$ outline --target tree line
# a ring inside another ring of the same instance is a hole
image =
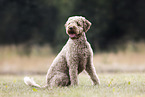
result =
[[[137,42],[145,39],[145,0],[0,0],[0,45],[11,44],[37,44],[42,45],[48,43],[52,45],[50,46],[61,48],[65,43],[68,37],[65,32],[64,24],[69,16],[78,15],[84,16],[93,23],[91,27],[87,34],[88,39],[91,43],[95,51],[96,49],[106,50],[116,46],[124,44],[125,42],[132,41]]]

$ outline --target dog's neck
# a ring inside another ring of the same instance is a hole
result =
[[[68,41],[74,42],[74,43],[78,44],[82,43],[80,44],[88,42],[87,41],[87,39],[84,31],[81,36],[77,39],[71,39],[70,37]]]

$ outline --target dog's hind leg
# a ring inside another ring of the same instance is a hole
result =
[[[50,83],[49,85],[51,85],[47,87],[49,88],[49,87],[53,88],[51,87],[56,87],[61,86],[59,87],[68,86],[70,85],[70,79],[68,75],[67,77],[67,75],[63,73],[60,73],[56,75],[50,80],[49,84]]]

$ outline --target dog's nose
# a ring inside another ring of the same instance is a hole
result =
[[[74,27],[69,27],[70,30],[74,29],[72,28]]]

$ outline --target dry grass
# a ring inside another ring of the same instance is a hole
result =
[[[52,52],[52,50],[49,45],[42,46],[37,46],[35,45],[30,48],[27,47],[22,45],[16,46],[17,45],[12,45],[10,46],[0,46],[0,72],[2,73],[6,73],[8,72],[13,73],[11,72],[15,73],[20,72],[18,73],[29,72],[47,72],[47,70],[51,64],[55,56]],[[126,49],[122,50],[119,50],[118,48],[118,52],[114,53],[115,52],[102,53],[98,53],[94,55],[94,64],[98,72],[104,72],[108,71],[113,72],[118,72],[122,71],[127,72],[132,72],[137,71],[141,72],[145,71],[145,43],[143,42],[141,43],[136,44],[134,43],[128,43]]]
[[[95,54],[94,59],[94,63],[98,68],[99,71],[107,71],[105,70],[110,71],[129,71],[131,72],[138,71],[142,72],[145,71],[145,43],[137,43],[139,44],[132,43],[128,43],[125,49],[124,50],[118,49],[118,52],[114,53],[114,52],[105,53],[101,53]]]
[[[18,46],[13,45],[9,46],[1,46],[0,49],[0,69],[1,73],[5,73],[7,72],[14,73],[18,72],[21,73],[26,71],[27,72],[42,72],[47,71],[48,68],[53,60],[55,56],[50,52],[52,52],[49,46],[45,46],[41,47],[37,46],[33,46],[32,48],[23,48],[23,46]],[[28,51],[29,49],[30,51],[30,52]]]

